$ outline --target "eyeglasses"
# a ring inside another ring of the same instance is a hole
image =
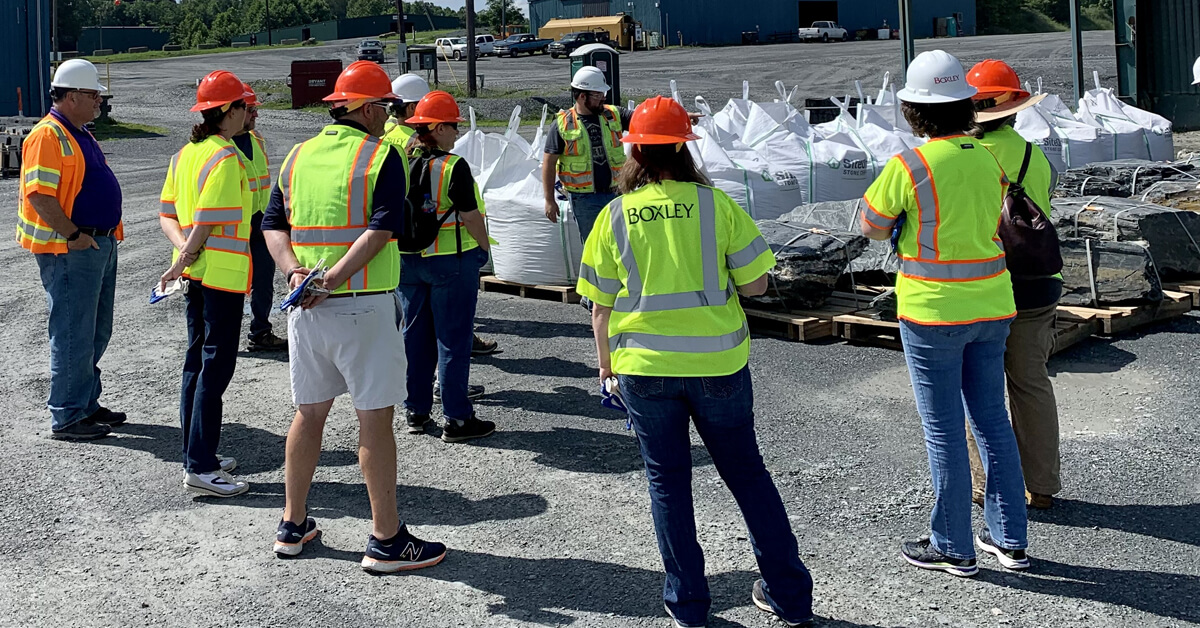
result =
[[[382,109],[386,112],[389,111],[389,103],[382,101],[378,101],[374,102],[367,103],[368,107],[369,106],[377,107]]]
[[[73,91],[72,89],[73,93],[77,93],[89,98],[95,100],[100,98],[100,91],[87,90],[77,89]]]

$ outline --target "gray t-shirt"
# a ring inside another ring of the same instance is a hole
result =
[[[613,185],[612,176],[602,138],[602,130],[599,114],[593,115],[580,115],[579,119],[587,132],[592,152],[593,170],[596,190],[611,190]],[[564,142],[558,130],[558,125],[554,124],[551,128],[546,140],[544,153],[556,155],[562,155],[565,149]],[[626,108],[618,107],[622,128],[628,130],[632,112]]]

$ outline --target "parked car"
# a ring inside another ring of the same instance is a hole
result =
[[[489,56],[494,54],[495,38],[489,34],[480,34],[476,36],[476,47],[481,56]]]
[[[604,31],[585,31],[581,32],[568,33],[559,41],[551,43],[548,48],[552,58],[558,58],[562,56],[568,56],[577,49],[585,45],[596,43],[617,47],[608,37],[608,33]]]
[[[799,28],[799,39],[802,41],[809,41],[818,40],[823,42],[834,41],[848,41],[850,38],[848,31],[832,21],[815,21],[810,28]]]
[[[435,42],[438,57],[459,60],[466,58],[468,51],[468,44],[465,37],[453,37],[451,38],[438,38]],[[480,53],[476,47],[476,56],[478,57]]]
[[[494,51],[497,57],[508,56],[515,57],[523,53],[533,54],[538,53],[546,53],[549,46],[553,41],[552,39],[539,39],[530,34],[514,34],[506,39],[495,43]]]
[[[384,44],[380,41],[376,39],[367,39],[361,41],[357,47],[357,59],[382,63],[384,62]]]

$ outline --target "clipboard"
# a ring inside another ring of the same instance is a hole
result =
[[[291,291],[281,303],[279,308],[282,312],[294,307],[298,307],[306,294],[310,291],[311,282],[315,279],[322,279],[327,269],[324,265],[325,261],[323,257],[315,264],[313,269],[307,274],[301,284]]]

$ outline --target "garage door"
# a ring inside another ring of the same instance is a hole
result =
[[[838,2],[835,0],[799,0],[798,4],[799,16],[799,24],[801,28],[810,26],[814,21],[830,21],[839,22],[838,9]]]

